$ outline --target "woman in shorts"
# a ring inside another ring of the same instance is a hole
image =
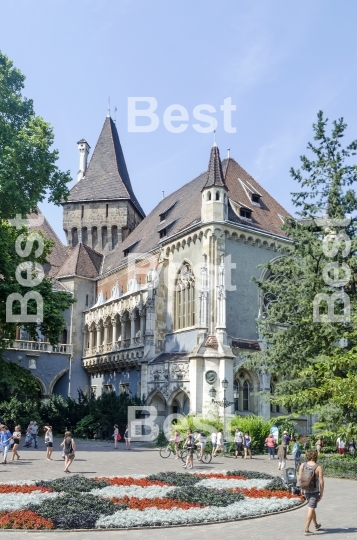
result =
[[[125,431],[124,436],[126,447],[127,450],[130,450],[130,433],[128,425],[127,424]]]
[[[69,467],[72,463],[75,457],[75,451],[76,449],[75,442],[70,431],[66,431],[68,432],[65,432],[65,436],[63,441],[61,445],[64,449],[65,461],[65,465],[64,472],[69,473],[72,471],[69,471]]]
[[[215,455],[217,444],[217,432],[215,431],[211,433],[211,437],[212,453],[213,457]]]
[[[251,437],[249,433],[250,432],[246,432],[244,436],[244,459],[247,459],[249,453],[250,459],[252,459],[251,445],[252,441]]]
[[[18,461],[20,458],[20,457],[17,451],[17,449],[20,443],[21,437],[21,427],[20,425],[16,425],[13,434],[13,438],[12,455],[12,459],[10,460],[14,461],[16,456]]]
[[[46,459],[48,460],[52,460],[51,455],[52,455],[53,447],[53,437],[52,426],[44,426],[45,434],[45,444],[47,449],[46,452]]]

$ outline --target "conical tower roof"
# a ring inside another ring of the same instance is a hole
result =
[[[220,157],[219,150],[216,144],[214,144],[211,150],[208,168],[206,179],[206,182],[202,189],[208,188],[216,186],[222,187],[228,190],[225,181],[223,173],[221,160]]]
[[[103,255],[90,248],[90,247],[79,242],[69,257],[62,266],[57,274],[56,278],[58,279],[62,277],[73,276],[78,276],[90,278],[95,278],[99,276]]]
[[[133,191],[125,161],[116,126],[111,117],[106,117],[104,124],[85,175],[71,190],[67,202],[77,202],[99,200],[106,200],[129,199],[143,218],[146,216],[138,201]]]

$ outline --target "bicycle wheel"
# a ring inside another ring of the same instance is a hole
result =
[[[169,446],[161,447],[159,452],[161,457],[166,459],[167,458],[171,455],[171,450]]]
[[[212,454],[209,452],[204,452],[202,459],[202,463],[203,462],[207,464],[211,462],[212,458]]]
[[[185,462],[188,454],[188,450],[184,449],[181,451],[181,455],[180,456],[183,462]]]

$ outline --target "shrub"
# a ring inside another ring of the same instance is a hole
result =
[[[267,473],[265,473],[254,471],[233,470],[231,471],[227,471],[227,475],[230,476],[241,476],[247,479],[272,479],[276,478],[274,476]]]
[[[84,492],[89,492],[93,489],[100,489],[106,487],[110,484],[104,480],[97,480],[78,475],[74,475],[70,477],[58,478],[53,480],[45,481],[40,481],[36,482],[37,486],[49,488],[57,492],[73,493]]]
[[[177,486],[188,487],[192,486],[199,482],[202,479],[199,477],[188,473],[166,472],[161,473],[153,474],[147,477],[147,480],[154,481],[159,481],[164,483],[164,484]]]
[[[282,479],[283,478],[276,476],[278,477],[273,478],[273,479],[266,487],[266,489],[274,491],[286,491],[287,489]]]
[[[89,494],[83,494],[76,493],[75,495],[69,494],[53,499],[48,499],[42,502],[40,506],[31,505],[30,509],[36,512],[44,518],[52,521],[56,527],[64,529],[83,529],[94,528],[96,522],[99,517],[105,515],[111,515],[121,509],[126,509],[127,505],[116,505],[107,500],[99,498]]]
[[[274,424],[274,419],[266,420],[259,416],[237,416],[232,419],[231,425],[231,432],[233,436],[236,428],[239,427],[242,432],[249,432],[252,438],[252,448],[263,448],[264,446],[265,440],[269,433],[271,428]]]
[[[203,505],[209,505],[221,507],[224,507],[244,499],[244,495],[239,492],[233,493],[226,490],[214,490],[203,487],[196,488],[190,485],[189,489],[179,488],[172,491],[167,495],[168,498],[191,503],[197,503]]]

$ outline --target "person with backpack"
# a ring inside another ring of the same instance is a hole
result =
[[[306,452],[306,462],[300,465],[298,477],[298,483],[308,503],[308,510],[304,532],[305,536],[313,535],[315,533],[309,530],[309,528],[312,520],[316,531],[320,530],[321,524],[317,522],[316,509],[318,502],[320,502],[322,498],[324,490],[324,480],[322,467],[317,464],[318,454],[316,450],[312,449]]]

